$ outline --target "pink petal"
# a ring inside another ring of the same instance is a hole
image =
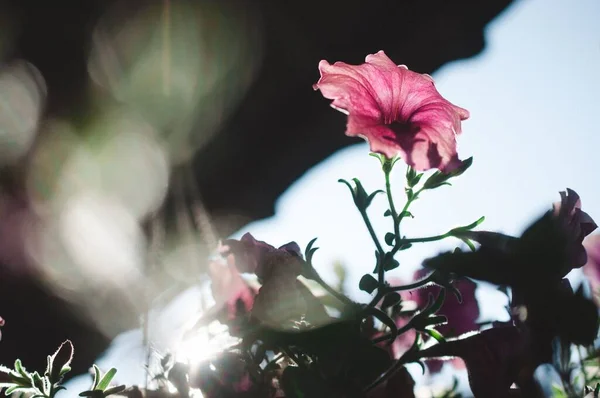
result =
[[[320,61],[319,68],[322,77],[313,87],[320,90],[325,98],[332,99],[332,106],[349,114],[346,134],[350,136],[360,136],[369,142],[371,151],[381,153],[390,158],[398,154],[411,166],[419,171],[437,168],[447,173],[460,165],[456,149],[456,135],[461,134],[461,121],[469,117],[469,111],[454,105],[442,97],[435,87],[433,80],[430,76],[413,72],[402,66],[397,66],[382,51],[366,56],[364,65],[349,65],[339,61],[331,65],[326,61]]]

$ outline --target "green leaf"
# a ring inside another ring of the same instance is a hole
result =
[[[407,211],[404,211],[399,214],[399,219],[407,217],[414,218],[414,216],[411,212]]]
[[[386,232],[385,238],[384,238],[387,245],[392,246],[394,245],[395,235],[394,233],[388,232],[387,234]]]
[[[386,210],[384,213],[384,217],[387,217],[392,216],[392,213],[390,209]]]
[[[429,293],[428,298],[428,304],[425,310],[420,313],[425,316],[433,315],[435,313],[441,308],[445,299],[445,288],[441,288],[439,292],[437,298],[434,299],[433,294]]]
[[[369,274],[364,274],[359,283],[359,286],[360,290],[364,291],[370,294],[379,286],[378,282],[373,276]]]
[[[125,390],[127,386],[123,385],[119,385],[108,389],[104,391],[104,396],[106,397],[115,394],[117,394]]]
[[[461,160],[461,165],[450,173],[444,173],[438,170],[431,175],[426,181],[423,186],[424,189],[434,189],[444,185],[452,185],[446,181],[451,178],[454,178],[464,173],[472,164],[473,158],[471,157],[462,161]]]
[[[440,343],[444,343],[447,341],[446,340],[439,332],[434,329],[431,329],[427,328],[423,330],[425,331],[424,332],[436,340]]]
[[[423,175],[423,173],[416,173],[418,172],[411,167],[409,165],[407,169],[406,176],[407,186],[411,188],[415,187],[419,182]]]
[[[16,359],[14,365],[15,370],[22,376],[25,378],[29,378],[30,376],[30,375],[22,365],[21,361],[20,359]]]
[[[366,207],[370,206],[371,203],[375,196],[380,193],[384,193],[384,191],[382,190],[377,190],[375,191],[369,195],[368,196],[366,202]]]
[[[36,371],[30,376],[32,376],[33,386],[39,390],[42,391],[44,391],[45,387],[45,383],[41,375]]]
[[[383,263],[384,269],[385,271],[389,271],[394,269],[398,267],[399,266],[399,262],[395,259],[393,257],[387,256],[384,259],[384,265]]]
[[[459,238],[462,242],[466,244],[472,252],[475,252],[477,250],[475,246],[471,240],[466,238],[461,238],[463,237]]]
[[[114,377],[117,371],[117,369],[115,368],[111,368],[102,378],[98,384],[96,388],[96,389],[104,391],[110,384],[110,383]]]
[[[479,218],[479,219],[472,223],[468,225],[460,227],[455,228],[451,230],[450,230],[448,234],[453,236],[459,234],[462,232],[469,231],[478,226],[485,220],[485,216],[483,216]]]
[[[567,394],[565,392],[562,387],[556,384],[554,384],[550,387],[552,388],[553,398],[568,398]]]
[[[101,373],[99,367],[95,364],[93,364],[94,378],[93,384],[91,390],[96,390],[101,379]]]
[[[388,344],[392,344],[396,338],[398,334],[398,329],[395,321],[391,318],[384,312],[377,308],[373,307],[368,307],[364,309],[366,315],[371,315],[375,317],[390,329],[390,333],[391,335],[389,341],[388,339]]]
[[[0,365],[0,373],[2,373],[13,376],[13,375],[17,374],[14,370],[7,367],[3,365]]]
[[[65,340],[59,347],[53,355],[48,359],[50,371],[46,374],[52,382],[59,382],[64,374],[66,374],[70,369],[70,365],[73,359],[74,348],[70,340]]]
[[[315,243],[318,238],[314,237],[308,244],[305,250],[305,261],[310,264],[312,260],[312,258],[314,254],[318,248],[313,248],[314,243]]]
[[[7,396],[9,396],[15,392],[27,392],[31,390],[32,390],[32,388],[27,386],[15,385],[14,385],[6,389],[5,394]]]

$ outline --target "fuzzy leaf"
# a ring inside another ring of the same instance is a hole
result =
[[[104,375],[96,387],[97,390],[101,390],[103,391],[109,386],[117,371],[117,369],[115,368],[111,368],[108,372],[104,374]]]

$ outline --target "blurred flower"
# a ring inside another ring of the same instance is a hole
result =
[[[254,298],[255,294],[245,281],[242,278],[234,264],[224,264],[220,262],[214,261],[209,264],[208,271],[212,281],[211,289],[217,308],[225,308],[228,320],[233,320],[240,312],[245,313],[249,313],[253,306]]]
[[[475,295],[477,285],[472,281],[463,277],[453,283],[454,287],[458,289],[462,297],[462,304],[454,294],[447,294],[441,307],[437,313],[444,315],[448,318],[448,323],[443,325],[437,326],[436,329],[446,337],[455,337],[459,335],[480,329],[477,323],[480,314],[479,307]],[[425,287],[414,291],[411,298],[416,301],[418,307],[423,308],[427,305],[429,294],[433,294],[435,298],[439,293],[441,287],[437,285],[429,285]],[[422,279],[430,273],[426,270],[417,270],[414,275],[414,280]]]
[[[304,263],[299,246],[294,241],[277,248],[256,239],[247,232],[240,241],[231,239],[223,242],[222,254],[230,255],[229,259],[234,262],[237,268],[243,272],[255,273],[262,285],[255,299],[252,313],[253,317],[273,327],[293,327],[294,322],[303,318],[310,323],[321,323],[329,318],[322,304],[297,277],[301,274]]]
[[[584,244],[587,254],[587,262],[583,268],[583,271],[589,282],[592,291],[592,295],[597,304],[600,304],[598,294],[600,287],[600,235],[593,235],[584,240]]]
[[[572,268],[581,267],[586,263],[587,259],[586,251],[582,245],[584,238],[596,229],[597,225],[589,215],[581,210],[581,201],[579,195],[571,189],[567,188],[566,192],[560,191],[561,201],[553,204],[553,213],[561,222],[570,239],[570,244],[568,247],[569,253],[569,257],[572,261]]]
[[[529,360],[527,338],[518,328],[511,326],[503,326],[486,330],[480,333],[465,336],[435,345],[429,348],[409,354],[408,360],[413,360],[424,358],[450,356],[463,358],[469,373],[469,382],[473,396],[479,397],[502,398],[510,396],[511,385],[515,383],[523,389],[530,391],[535,387],[528,384],[531,379],[535,368]],[[526,396],[537,396],[535,395],[522,395]]]
[[[302,256],[300,248],[295,242],[291,242],[282,246],[278,249],[262,241],[256,240],[249,232],[242,236],[241,241],[230,239],[223,241],[222,254],[232,254],[235,259],[236,265],[241,272],[255,273],[260,280],[267,278],[278,268],[284,266],[285,272],[296,277],[302,272]]]
[[[437,313],[446,316],[449,321],[445,324],[437,326],[436,330],[440,332],[444,337],[456,337],[463,334],[479,330],[479,326],[477,323],[480,313],[479,307],[475,295],[477,285],[469,279],[464,278],[458,280],[453,283],[455,288],[458,289],[462,297],[462,304],[454,294],[447,294],[441,307]],[[420,309],[424,308],[428,303],[428,298],[431,293],[435,298],[439,293],[441,287],[437,285],[430,285],[412,292],[412,298]],[[444,361],[435,359],[427,361],[427,365],[430,372],[435,373],[441,371]],[[418,280],[423,278],[430,273],[426,270],[417,270],[414,275],[414,280]],[[461,368],[465,365],[461,359],[453,359],[450,363],[457,368]]]
[[[574,268],[581,267],[585,262],[585,251],[582,245],[583,238],[597,227],[588,215],[579,209],[579,197],[574,191],[567,189],[568,194],[561,192],[562,206],[554,206],[554,210],[548,212],[527,228],[520,238],[504,235],[499,233],[483,231],[462,231],[454,236],[479,242],[480,247],[476,252],[466,253],[446,253],[426,261],[424,266],[502,285],[531,289],[545,285],[555,285]]]
[[[469,117],[468,111],[454,105],[442,97],[436,89],[433,80],[430,76],[409,71],[405,65],[396,66],[382,50],[377,53],[368,55],[363,65],[350,65],[339,61],[332,65],[323,59],[319,64],[321,79],[312,87],[321,91],[324,97],[333,100],[332,106],[348,115],[346,134],[350,136],[360,136],[366,139],[370,144],[371,151],[381,153],[390,158],[398,154],[411,166],[419,171],[435,168],[448,173],[460,165],[456,148],[456,135],[461,134],[461,121]]]

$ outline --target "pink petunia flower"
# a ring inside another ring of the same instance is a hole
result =
[[[587,237],[583,242],[585,248],[587,253],[587,262],[583,268],[583,271],[589,282],[593,297],[596,303],[600,306],[600,294],[599,296],[600,288],[600,234],[595,234]]]
[[[382,50],[375,54],[368,55],[363,65],[350,65],[339,61],[332,65],[323,59],[319,64],[320,78],[313,88],[321,91],[324,97],[333,100],[332,107],[348,114],[346,135],[364,137],[370,144],[371,151],[383,154],[389,158],[399,155],[412,167],[420,171],[436,168],[449,173],[461,164],[457,154],[456,136],[461,133],[461,121],[469,118],[469,111],[454,105],[442,97],[435,87],[433,79],[429,75],[412,72],[404,65],[397,66]]]

